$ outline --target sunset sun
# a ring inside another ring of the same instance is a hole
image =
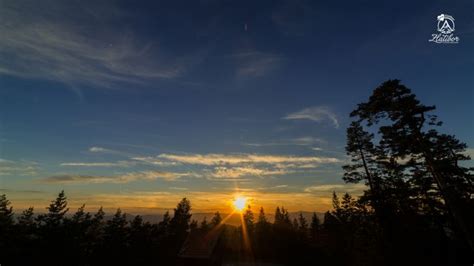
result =
[[[247,202],[247,198],[245,197],[239,196],[237,197],[236,197],[232,203],[233,203],[233,207],[236,208],[234,209],[240,212],[241,211],[245,208]]]

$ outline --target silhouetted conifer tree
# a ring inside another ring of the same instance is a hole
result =
[[[98,210],[93,216],[90,222],[90,224],[85,231],[85,240],[86,244],[85,247],[85,251],[88,256],[92,256],[95,251],[96,253],[101,246],[102,246],[105,235],[104,220],[105,214],[102,205]]]
[[[7,198],[5,194],[1,194],[3,195],[0,195],[0,228],[6,229],[6,228],[10,227],[13,223],[13,208],[9,205],[11,205],[10,201]]]
[[[268,223],[263,207],[261,207],[259,211],[258,219],[257,223],[264,225]]]
[[[158,226],[160,231],[162,232],[166,232],[170,229],[169,228],[171,222],[171,218],[169,214],[169,211],[166,211],[163,216],[162,221],[159,222]]]
[[[142,216],[138,215],[137,214],[131,222],[130,221],[130,226],[131,230],[137,231],[141,230],[141,229],[143,225],[143,220]]]
[[[381,138],[379,148],[386,155],[384,168],[392,169],[392,176],[401,176],[410,181],[408,188],[415,193],[417,200],[412,201],[412,205],[418,203],[430,205],[436,204],[441,206],[445,203],[447,213],[451,215],[474,250],[474,234],[472,209],[474,205],[474,200],[471,196],[474,192],[474,177],[470,170],[458,164],[458,162],[469,158],[461,153],[466,150],[466,145],[458,140],[453,136],[439,133],[435,128],[442,125],[431,112],[435,110],[435,106],[428,106],[421,104],[414,94],[398,80],[388,80],[375,89],[368,102],[359,104],[357,109],[352,112],[351,116],[357,118],[360,122],[365,121],[368,126],[380,125],[378,132]],[[413,207],[419,211],[418,205]],[[433,190],[439,192],[433,194]],[[409,198],[415,198],[411,194]],[[431,207],[430,212],[435,211]],[[412,172],[408,175],[408,171]]]
[[[256,250],[255,254],[260,256],[265,257],[274,252],[273,248],[273,244],[270,244],[272,235],[271,234],[271,225],[267,218],[263,207],[261,207],[255,225],[255,242],[254,247]]]
[[[298,220],[297,218],[293,218],[292,225],[293,230],[296,232],[298,232],[299,228]]]
[[[214,215],[211,221],[211,225],[214,227],[219,225],[222,221],[222,218],[218,210]]]
[[[114,232],[122,232],[123,230],[126,226],[127,225],[126,214],[122,212],[120,208],[118,208],[116,212],[113,216],[112,219],[108,220],[106,224],[107,224],[107,232],[108,230],[111,235]]]
[[[283,223],[283,216],[282,214],[279,206],[277,206],[275,212],[274,224],[277,225]]]
[[[305,236],[307,235],[308,225],[308,224],[305,217],[304,217],[302,212],[300,212],[298,218],[298,225],[299,223],[298,231]]]
[[[210,229],[210,225],[207,221],[207,217],[204,217],[202,221],[201,220],[200,229],[202,231],[208,231]]]
[[[193,219],[190,223],[190,231],[193,231],[197,229],[198,228],[198,224],[197,220],[195,220]]]
[[[8,243],[12,241],[13,228],[13,209],[10,202],[7,198],[5,194],[0,195],[0,257],[3,252],[9,253],[12,248]]]
[[[174,217],[170,220],[169,231],[171,234],[169,239],[168,237],[168,247],[166,247],[167,253],[177,254],[181,247],[188,233],[190,221],[192,216],[191,211],[191,203],[187,198],[183,198],[178,204],[174,211]]]
[[[47,214],[38,216],[39,221],[44,222],[46,227],[50,229],[56,228],[57,227],[63,223],[64,216],[68,212],[69,208],[67,208],[67,198],[65,195],[64,190],[58,194],[57,198],[50,203],[49,207],[47,207],[48,212]]]
[[[321,224],[319,219],[316,213],[313,213],[310,226],[311,238],[314,240],[312,241],[317,241],[319,236],[319,232]]]
[[[328,211],[324,213],[323,228],[329,231],[337,231],[340,224],[339,220],[329,211]]]
[[[288,211],[284,208],[283,207],[281,208],[282,212],[283,223],[289,226],[291,225],[290,217]]]
[[[84,203],[81,207],[80,206],[74,215],[73,215],[71,219],[73,223],[77,223],[79,224],[87,222],[91,219],[91,216],[89,212],[85,212],[85,205]]]
[[[176,208],[174,210],[174,215],[170,222],[170,225],[176,234],[185,235],[185,234],[189,228],[189,224],[191,217],[192,216],[190,212],[191,210],[191,205],[189,200],[185,198],[183,198],[178,204]]]
[[[256,224],[255,223],[256,235],[261,239],[268,238],[269,231],[270,227],[270,224],[267,219],[264,211],[263,207],[261,207],[259,213]]]
[[[18,217],[18,221],[19,225],[28,227],[33,226],[35,225],[34,214],[34,207],[29,207],[28,209],[24,210],[20,216]]]
[[[250,235],[252,235],[254,231],[254,214],[251,209],[251,207],[252,206],[248,205],[246,210],[243,215],[243,219],[245,223],[247,230],[248,231]]]
[[[94,214],[93,221],[97,223],[99,223],[103,221],[105,214],[104,210],[103,212],[103,207],[101,206],[98,210],[96,214]]]
[[[365,131],[358,121],[353,121],[347,130],[347,138],[346,151],[347,155],[351,157],[351,163],[343,166],[345,172],[344,175],[343,180],[350,183],[358,183],[362,181],[369,185],[370,190],[368,192],[366,196],[373,208],[378,212],[383,208],[382,203],[383,184],[380,178],[377,162],[377,152],[380,153],[376,148],[373,142],[374,135]]]

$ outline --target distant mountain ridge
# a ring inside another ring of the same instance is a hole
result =
[[[201,213],[192,213],[192,218],[200,223],[206,216],[207,221],[209,222],[215,214],[212,212],[203,212]],[[163,214],[144,214],[146,215],[141,215],[144,221],[152,223],[157,223],[163,219]],[[298,218],[299,214],[302,213],[306,220],[310,223],[313,213],[313,212],[302,211],[300,212],[289,212],[290,219]],[[225,221],[226,224],[235,225],[235,226],[240,225],[241,222],[239,213],[235,213]],[[266,213],[266,216],[269,222],[274,222],[274,213]],[[320,212],[316,212],[317,215],[321,222],[323,221],[324,213]],[[135,215],[135,214],[127,213],[127,218],[132,219]],[[220,214],[223,219],[230,214],[222,213]],[[258,218],[258,212],[254,212],[255,220],[256,222]]]
[[[126,213],[127,220],[132,220],[136,215],[140,215],[145,222],[154,223],[158,223],[163,220],[164,213],[150,214]],[[196,213],[192,213],[191,220],[196,220],[199,224],[205,217],[209,223],[215,212],[200,212]],[[298,217],[301,212],[309,224],[312,218],[313,212],[303,211],[299,212],[289,212],[290,219],[298,218]],[[239,226],[241,223],[240,213],[234,213],[231,217],[226,220],[225,223],[230,225]],[[274,219],[274,213],[266,213],[267,220],[273,223]],[[317,215],[321,222],[323,222],[324,213],[320,212],[316,212]],[[109,213],[104,216],[104,220],[108,220],[112,218],[113,214]],[[73,216],[74,212],[70,212],[65,215],[69,218]],[[223,219],[229,215],[228,213],[221,213],[221,216]],[[257,221],[258,217],[258,212],[254,212],[255,222]],[[16,218],[22,213],[14,213],[14,217]],[[173,214],[171,211],[170,213],[171,217]],[[95,213],[91,213],[92,215]]]

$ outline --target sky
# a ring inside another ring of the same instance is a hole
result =
[[[271,212],[279,204],[293,211],[325,211],[331,208],[331,192],[359,194],[365,188],[363,184],[343,184],[341,167],[348,159],[345,154],[345,130],[350,122],[349,114],[357,104],[367,100],[374,88],[387,79],[399,79],[414,92],[424,104],[437,106],[436,113],[444,123],[443,132],[454,134],[470,147],[474,146],[473,106],[474,62],[474,2],[469,0],[453,1],[219,1],[54,1],[0,0],[0,194],[5,193],[17,211],[32,205],[40,212],[64,188],[73,209],[83,203],[92,210],[102,205],[107,209],[121,208],[128,212],[153,213],[173,208],[182,197],[189,197],[195,211],[229,210],[229,202],[237,195],[247,196],[253,206],[262,206]],[[441,14],[448,14],[455,18],[455,35],[461,39],[458,44],[439,44],[427,41],[437,32],[437,16]]]

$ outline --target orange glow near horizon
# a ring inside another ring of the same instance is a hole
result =
[[[242,191],[236,189],[232,191],[206,192],[187,191],[178,193],[160,192],[150,192],[146,193],[140,192],[92,194],[86,193],[79,193],[76,191],[67,190],[69,213],[75,212],[82,204],[86,204],[86,211],[94,213],[102,206],[107,214],[114,213],[118,207],[123,211],[131,214],[150,215],[163,213],[167,210],[171,212],[178,202],[185,197],[191,201],[193,213],[213,213],[217,211],[226,215],[232,212],[241,213],[250,204],[255,212],[262,206],[266,213],[273,213],[277,206],[283,206],[291,212],[306,211],[311,212],[315,211],[320,212],[324,212],[332,208],[331,193],[325,193],[316,194],[306,193],[260,192],[248,191]],[[41,213],[45,212],[48,205],[56,197],[57,193],[53,192],[41,194],[33,194],[17,193],[11,192],[7,196],[10,201],[15,212],[19,214],[23,210],[31,206],[35,207],[35,213]],[[238,202],[239,208],[235,207]]]

